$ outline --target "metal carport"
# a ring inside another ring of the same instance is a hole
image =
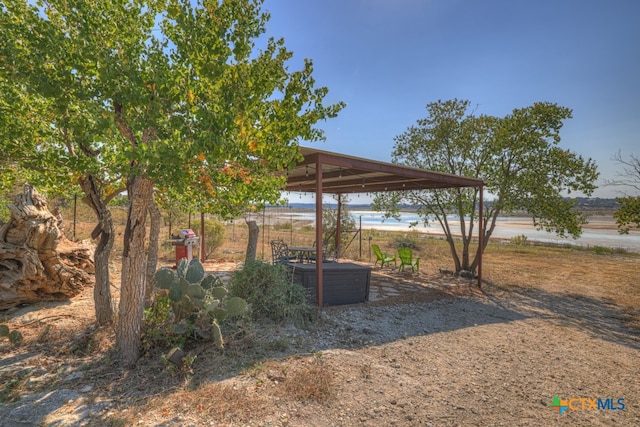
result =
[[[482,230],[483,201],[483,192],[484,182],[478,179],[430,171],[330,152],[308,147],[300,147],[300,151],[304,158],[294,169],[287,172],[286,192],[311,192],[316,194],[316,254],[322,254],[322,197],[325,193],[338,195],[342,194],[371,193],[390,191],[421,190],[442,188],[473,187],[479,188],[479,229]],[[316,272],[318,306],[322,307],[323,283],[322,262],[318,262]],[[478,269],[478,286],[481,287],[482,273],[482,232],[479,236]],[[336,235],[340,235],[340,224]]]

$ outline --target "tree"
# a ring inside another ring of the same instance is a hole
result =
[[[257,204],[277,201],[285,182],[284,170],[300,158],[298,142],[320,140],[324,135],[313,124],[337,114],[344,104],[322,105],[328,89],[315,87],[312,62],[306,59],[300,71],[289,71],[288,62],[293,55],[284,47],[284,40],[267,39],[259,50],[258,45],[270,15],[261,11],[262,0],[202,0],[193,5],[190,0],[150,1],[77,1],[55,0],[34,3],[8,0],[0,8],[1,74],[13,94],[29,96],[41,103],[42,132],[33,134],[45,153],[49,153],[55,165],[66,159],[73,176],[84,176],[97,170],[107,172],[99,178],[122,177],[130,200],[123,247],[121,293],[115,341],[125,365],[133,365],[139,356],[146,281],[147,215],[152,208],[154,191],[182,198],[198,210],[226,217],[242,212],[251,201]],[[70,145],[78,150],[59,150]]]
[[[575,201],[565,198],[561,194],[577,191],[591,194],[597,175],[595,163],[558,146],[560,139],[559,131],[564,121],[571,117],[571,110],[551,103],[536,103],[529,107],[516,109],[504,118],[468,114],[469,100],[449,100],[427,104],[428,116],[396,138],[392,157],[394,163],[440,172],[479,178],[485,182],[485,190],[495,198],[484,209],[483,228],[483,251],[488,243],[499,215],[524,210],[531,213],[535,227],[564,236],[580,236],[582,226],[586,221],[583,215],[575,209]],[[418,213],[424,222],[437,221],[443,229],[451,251],[456,271],[475,271],[478,262],[477,253],[472,258],[470,252],[472,240],[477,231],[479,189],[455,189],[413,191],[377,195],[373,204],[374,208],[385,212],[386,217],[398,217],[400,202],[418,206]],[[455,224],[448,218],[453,212],[459,221],[458,229],[462,247],[458,250],[454,232]]]
[[[323,207],[322,217],[323,225],[323,247],[330,252],[341,250],[336,245],[336,236],[338,232],[338,220],[340,223],[340,234],[339,245],[343,248],[348,242],[348,236],[342,236],[344,231],[351,231],[356,229],[356,223],[347,206],[349,200],[346,194],[334,195],[334,199],[340,204],[340,210],[331,208],[330,206]],[[341,217],[338,219],[338,214]]]
[[[640,228],[640,196],[627,194],[616,199],[620,206],[614,214],[619,234],[628,234],[631,227]],[[632,154],[627,158],[623,157],[620,151],[612,157],[618,164],[622,166],[622,170],[618,174],[618,179],[606,182],[607,185],[615,185],[630,188],[638,194],[640,194],[640,157]]]

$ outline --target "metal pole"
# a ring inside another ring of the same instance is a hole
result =
[[[318,306],[322,311],[323,303],[323,260],[322,223],[322,209],[323,189],[322,184],[323,176],[322,165],[319,155],[316,161],[316,284],[317,302]]]
[[[484,235],[483,228],[483,185],[480,186],[479,203],[479,235],[478,262],[478,286],[480,290],[482,283],[482,259]]]
[[[201,218],[200,225],[200,249],[199,247],[200,255],[200,259],[201,263],[204,263],[206,259],[205,248],[205,219],[204,214],[205,213],[201,212],[200,217]]]
[[[341,226],[341,222],[342,200],[342,196],[339,192],[337,199],[338,199],[337,212],[337,217],[336,232],[335,241],[336,261],[339,255],[339,251],[341,250],[341,232],[342,234]]]
[[[359,257],[361,260],[362,256],[362,215],[360,215],[359,218]]]
[[[265,249],[265,217],[266,207],[264,210],[263,208],[262,223],[263,238],[262,241],[262,259],[264,259]]]

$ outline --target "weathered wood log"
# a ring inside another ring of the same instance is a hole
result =
[[[249,232],[248,241],[245,259],[245,264],[256,260],[257,248],[259,236],[259,228],[255,220],[245,220],[248,227]]]
[[[14,204],[8,205],[11,215],[10,220],[0,228],[0,309],[7,309],[17,305],[52,300],[65,300],[77,295],[87,286],[93,285],[95,272],[90,245],[79,244],[68,240],[58,226],[59,219],[48,210],[45,198],[37,192],[34,187],[26,183],[23,193],[16,196]]]

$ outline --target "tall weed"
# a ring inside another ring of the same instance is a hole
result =
[[[292,282],[288,271],[284,265],[273,265],[257,261],[245,264],[242,269],[234,271],[230,281],[229,290],[231,295],[242,298],[251,305],[251,310],[254,320],[269,319],[275,322],[289,321],[298,327],[309,326],[315,319],[315,309],[308,301],[307,291],[299,284]]]

